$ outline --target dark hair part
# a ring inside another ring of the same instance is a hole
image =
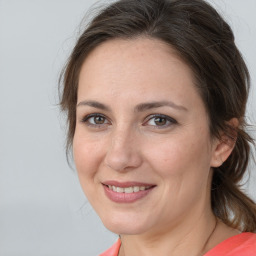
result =
[[[246,125],[244,118],[250,82],[249,73],[242,57],[234,42],[234,38],[231,28],[209,4],[202,0],[120,0],[103,9],[92,21],[80,37],[61,76],[64,86],[61,97],[61,104],[62,110],[66,111],[68,120],[67,149],[71,149],[76,123],[76,112],[78,79],[81,67],[87,55],[96,47],[106,41],[117,38],[126,39],[133,39],[137,37],[146,37],[160,40],[170,45],[177,53],[190,67],[193,71],[197,82],[196,85],[208,112],[210,123],[210,131],[213,137],[220,137],[220,132],[223,132],[235,142],[234,148],[230,156],[221,167],[214,169],[211,194],[211,203],[214,214],[229,226],[245,231],[256,232],[256,204],[241,190],[240,183],[246,171],[250,154],[250,144],[255,142],[245,131]],[[235,130],[227,122],[236,117],[239,121],[239,127]]]

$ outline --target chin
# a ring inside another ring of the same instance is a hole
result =
[[[108,230],[116,234],[121,235],[137,235],[141,234],[145,232],[146,231],[140,228],[135,227],[131,227],[123,225],[122,226],[118,225],[117,226],[115,225],[106,225],[103,223]]]
[[[103,218],[101,218],[103,224],[107,229],[116,234],[123,235],[136,235],[144,233],[149,229],[148,225],[145,224],[147,223],[142,223],[135,218],[131,218],[127,216],[124,218],[115,218],[114,216],[108,220],[105,215]]]

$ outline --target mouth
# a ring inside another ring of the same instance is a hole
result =
[[[144,191],[149,189],[153,187],[154,186],[135,186],[125,187],[121,187],[109,185],[104,185],[106,186],[111,190],[118,193],[135,193],[140,191]]]
[[[122,183],[115,181],[109,181],[102,183],[105,193],[106,196],[112,201],[118,203],[131,203],[141,199],[147,196],[156,186],[156,185],[142,183],[134,182],[122,182]]]

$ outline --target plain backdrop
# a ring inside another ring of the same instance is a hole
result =
[[[68,167],[65,157],[65,123],[58,107],[58,76],[79,34],[80,22],[86,13],[91,14],[87,9],[96,1],[80,0],[0,0],[0,256],[90,256],[97,255],[108,247],[116,240],[117,236],[106,230],[88,203],[81,189],[75,172]],[[246,115],[251,116],[251,122],[255,124],[256,96],[256,16],[256,0],[212,0],[213,5],[221,12],[234,30],[237,44],[245,58],[251,73],[253,87]],[[251,164],[252,175],[249,182],[244,186],[249,194],[256,200],[256,184],[255,165]]]

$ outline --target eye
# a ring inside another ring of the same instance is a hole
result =
[[[110,123],[106,117],[104,115],[95,113],[96,114],[91,114],[86,116],[81,120],[82,122],[87,124],[89,126],[100,127]]]
[[[166,128],[172,125],[177,123],[178,122],[174,119],[166,115],[160,114],[156,114],[154,115],[150,115],[147,119],[145,123],[143,123],[144,127],[146,125],[152,126],[156,128]]]

